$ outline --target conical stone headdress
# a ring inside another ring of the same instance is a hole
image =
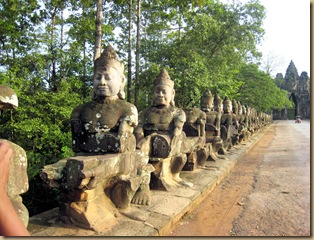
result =
[[[208,91],[205,91],[200,100],[200,105],[203,110],[210,111],[209,107],[210,108],[211,108],[213,104],[213,96],[210,90],[206,90]]]
[[[157,85],[167,85],[171,87],[172,88],[174,88],[174,83],[171,79],[166,69],[162,69],[161,71],[154,81],[154,85],[156,86]]]
[[[120,85],[120,89],[118,95],[119,98],[123,100],[125,97],[124,87],[125,85],[124,66],[122,62],[121,63],[115,51],[111,45],[109,44],[104,50],[99,58],[97,58],[94,62],[94,73],[97,67],[111,67],[116,69],[122,81]],[[94,97],[95,99],[95,94]]]
[[[231,102],[229,98],[228,97],[227,95],[224,99],[223,104],[230,104]]]
[[[122,62],[121,63],[115,51],[111,45],[109,44],[104,50],[99,58],[97,58],[94,62],[94,70],[95,68],[100,66],[104,67],[106,66],[115,68],[119,73],[123,75],[124,71],[124,66]]]
[[[214,105],[216,106],[220,104],[222,104],[222,100],[218,94],[216,94],[214,100]]]
[[[210,90],[208,90],[205,92],[204,93],[202,97],[202,99],[204,99],[205,101],[205,99],[209,101],[213,101],[213,96]]]

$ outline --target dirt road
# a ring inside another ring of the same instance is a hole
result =
[[[304,121],[300,124],[296,124],[292,121],[275,121],[270,128],[249,152],[238,162],[230,173],[208,196],[195,210],[185,215],[168,236],[310,236],[310,121]]]

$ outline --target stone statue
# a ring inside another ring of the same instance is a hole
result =
[[[223,147],[227,150],[231,149],[232,147],[232,142],[231,137],[233,134],[234,129],[233,122],[232,107],[232,103],[228,97],[226,96],[223,102],[223,113],[221,117],[221,137],[223,140]]]
[[[231,138],[232,146],[238,145],[239,143],[240,126],[239,123],[240,118],[239,113],[239,109],[238,102],[236,100],[232,100],[232,123],[234,130],[232,136],[231,134]]]
[[[75,108],[71,114],[72,146],[76,156],[61,160],[55,164],[46,166],[41,175],[42,179],[52,187],[58,187],[62,189],[60,209],[62,222],[73,222],[85,228],[99,231],[106,223],[108,228],[116,220],[117,208],[122,213],[129,216],[130,203],[148,205],[151,201],[151,195],[149,186],[151,173],[154,169],[140,151],[135,149],[136,141],[133,131],[138,122],[138,115],[136,107],[130,103],[124,101],[124,88],[125,82],[124,67],[118,58],[113,48],[109,45],[94,63],[94,74],[93,83],[94,93],[93,100]]]
[[[206,115],[206,123],[205,127],[206,137],[206,145],[208,149],[208,160],[212,160],[215,161],[219,159],[219,158],[224,159],[226,159],[224,157],[218,154],[219,149],[223,148],[222,147],[222,140],[220,136],[220,127],[221,115],[222,113],[220,108],[219,110],[219,99],[221,100],[217,94],[215,97],[215,99],[210,90],[209,90],[205,92],[204,93],[201,99],[201,107],[202,111],[204,111]],[[214,103],[214,99],[216,104],[217,105],[215,110],[215,108]],[[221,106],[221,102],[220,100],[220,104]]]
[[[247,124],[247,127],[249,136],[251,136],[254,132],[253,123],[251,113],[251,107],[250,107],[247,105],[246,104],[244,108],[243,108],[245,112]]]
[[[248,106],[247,109],[247,113],[249,120],[249,128],[248,128],[251,136],[252,135],[255,133],[256,129],[256,119],[254,115],[254,108]]]
[[[183,130],[186,135],[186,146],[190,146],[187,155],[187,161],[183,169],[184,170],[193,170],[198,167],[204,167],[206,160],[208,156],[208,150],[205,145],[206,139],[205,127],[206,119],[206,114],[199,108],[194,107],[192,108],[185,108],[184,111],[186,115],[186,122],[184,123]]]
[[[133,134],[133,129],[137,124],[138,116],[136,107],[130,103],[124,101],[124,89],[125,83],[124,68],[122,63],[118,59],[115,52],[110,45],[97,60],[96,58],[94,65],[95,72],[93,80],[94,92],[94,96],[92,101],[77,107],[73,110],[71,117],[71,122],[73,143],[73,149],[76,155],[83,155],[111,153],[134,151],[136,142]]]
[[[175,106],[174,99],[175,95],[174,84],[166,70],[164,68],[154,81],[153,100],[152,106],[146,108],[141,111],[139,115],[139,123],[135,130],[135,134],[137,141],[137,147],[143,151],[149,158],[149,162],[157,169],[152,173],[151,186],[154,188],[164,188],[167,190],[171,190],[181,186],[191,186],[192,184],[181,179],[179,175],[187,160],[188,146],[185,146],[186,135],[183,130],[184,123],[186,122],[186,115],[183,110]]]
[[[8,182],[7,187],[7,192],[10,199],[20,218],[25,226],[27,227],[29,219],[29,214],[28,210],[22,202],[22,198],[20,195],[28,191],[29,187],[28,177],[27,172],[27,158],[25,150],[12,142],[6,140],[10,145],[14,152],[10,160],[10,170]],[[0,111],[7,109],[14,109],[18,107],[18,99],[14,91],[10,88],[4,85],[0,85]]]
[[[246,110],[245,106],[238,102],[238,111],[239,129],[239,143],[243,143],[242,142],[247,140],[249,136],[248,127],[248,123],[246,115]]]

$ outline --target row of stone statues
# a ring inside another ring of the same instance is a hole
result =
[[[263,113],[259,117],[254,110],[235,101],[231,102],[227,97],[222,101],[218,95],[213,96],[208,90],[201,99],[201,108],[193,108],[181,109],[175,106],[174,98],[175,94],[174,83],[164,68],[154,81],[153,100],[152,105],[142,110],[138,115],[137,108],[124,100],[124,87],[125,83],[124,68],[112,47],[108,46],[99,58],[95,61],[93,82],[94,90],[93,100],[75,108],[72,113],[71,120],[74,156],[60,161],[52,165],[45,166],[41,174],[42,179],[50,186],[60,188],[62,193],[60,208],[61,217],[64,222],[74,222],[82,227],[97,230],[102,224],[110,222],[114,223],[117,212],[121,212],[130,217],[134,217],[128,210],[131,204],[149,205],[151,201],[151,189],[162,189],[170,191],[179,187],[192,187],[193,183],[183,180],[180,176],[181,170],[193,170],[200,166],[204,166],[206,160],[212,160],[225,159],[228,150],[246,139],[263,125],[269,122],[269,116]]]
[[[41,178],[51,187],[60,188],[60,220],[65,223],[73,223],[81,227],[97,231],[117,221],[117,215],[121,213],[127,216],[136,218],[136,213],[130,211],[131,204],[149,205],[151,201],[151,189],[160,189],[171,191],[180,187],[192,187],[193,183],[186,181],[180,177],[181,170],[192,171],[196,168],[203,167],[208,160],[214,161],[226,160],[230,149],[245,141],[253,134],[271,121],[271,117],[264,113],[258,113],[254,109],[235,101],[231,101],[227,96],[223,101],[216,93],[215,97],[208,89],[200,100],[200,107],[182,109],[175,106],[174,98],[175,94],[174,83],[164,68],[154,81],[153,100],[152,105],[144,109],[138,114],[137,108],[124,100],[124,88],[125,84],[124,67],[118,58],[113,48],[109,45],[98,59],[94,62],[93,95],[92,101],[79,106],[74,109],[71,116],[72,144],[75,156],[60,160],[54,164],[45,166],[41,173]]]

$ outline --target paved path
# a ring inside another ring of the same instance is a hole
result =
[[[275,121],[264,135],[251,150],[240,159],[230,173],[208,196],[194,211],[187,214],[177,225],[168,236],[310,236],[310,121],[304,121],[300,124],[296,124],[292,121]]]

